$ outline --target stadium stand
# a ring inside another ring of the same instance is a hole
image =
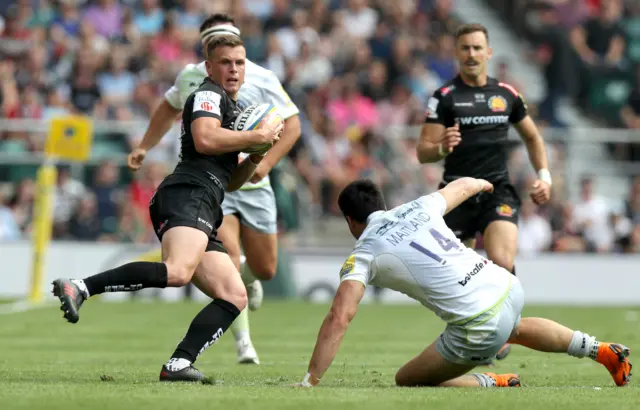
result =
[[[296,0],[225,1],[179,0],[68,0],[46,1],[20,0],[0,7],[0,240],[9,241],[29,236],[31,228],[35,172],[40,161],[47,120],[70,112],[90,115],[96,122],[92,159],[86,164],[61,165],[55,200],[55,239],[65,240],[155,243],[146,205],[158,182],[175,164],[178,140],[175,128],[150,155],[148,166],[134,175],[124,167],[124,157],[140,139],[152,111],[183,65],[203,59],[197,31],[203,16],[216,12],[233,13],[243,33],[249,58],[275,72],[302,111],[303,136],[288,159],[275,168],[272,181],[278,196],[282,234],[330,232],[338,224],[336,194],[352,178],[368,176],[383,184],[392,206],[437,188],[442,165],[419,165],[414,148],[428,98],[437,87],[456,73],[453,32],[460,23],[453,1],[441,0]],[[530,101],[531,112],[550,135],[553,127],[567,127],[555,114],[563,97],[570,95],[610,127],[640,128],[639,77],[636,67],[640,59],[640,8],[632,2],[616,11],[617,0],[607,2],[560,0],[545,2],[487,0],[532,47],[532,58],[544,67],[548,93],[542,101]],[[590,181],[585,175],[578,201],[571,203],[562,182],[567,157],[565,141],[559,138],[550,144],[554,181],[554,201],[540,210],[525,203],[521,231],[521,252],[637,252],[640,248],[640,179],[632,183],[628,199],[618,198],[621,205],[616,211],[590,191]],[[602,30],[624,39],[624,52],[611,58],[604,73],[588,63],[590,51],[605,53],[611,43],[589,43],[592,31]],[[522,146],[513,150],[512,177],[524,193],[532,175]],[[613,144],[612,152],[622,159],[638,160],[638,149],[626,144]],[[507,61],[493,74],[523,90],[513,79]],[[588,214],[598,209],[597,232],[590,232]],[[581,29],[587,34],[586,49],[579,43]],[[581,81],[571,81],[579,71]]]

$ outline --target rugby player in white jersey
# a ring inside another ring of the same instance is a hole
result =
[[[632,374],[628,348],[619,344],[600,342],[585,333],[574,331],[548,319],[538,318],[520,318],[524,302],[523,289],[517,277],[462,244],[444,221],[443,216],[466,200],[481,192],[493,192],[493,185],[485,180],[465,177],[451,182],[439,191],[387,211],[382,193],[372,181],[357,180],[344,189],[338,201],[352,234],[357,240],[354,250],[343,265],[340,274],[341,281],[331,308],[322,325],[307,373],[297,387],[311,387],[317,385],[331,364],[368,284],[401,292],[418,301],[448,324],[438,339],[399,369],[395,377],[398,386],[488,387],[516,387],[521,385],[517,374],[469,373],[476,366],[489,363],[507,341],[539,351],[565,353],[578,358],[589,357],[605,366],[618,386],[627,385]]]
[[[222,225],[218,231],[218,237],[223,243],[238,270],[243,273],[243,279],[247,289],[249,310],[255,310],[261,305],[263,293],[261,283],[255,279],[268,280],[275,276],[277,264],[277,217],[275,197],[268,176],[271,169],[289,152],[300,136],[301,130],[298,109],[288,96],[274,73],[246,59],[245,81],[238,94],[238,107],[243,108],[255,103],[269,102],[275,105],[285,122],[284,130],[278,143],[270,149],[258,167],[252,179],[239,190],[226,194],[222,206],[224,217]],[[177,116],[181,113],[187,97],[200,85],[207,75],[204,61],[198,64],[189,64],[179,74],[174,84],[165,94],[165,98],[153,114],[147,130],[140,145],[128,155],[128,166],[133,170],[139,169],[148,150],[154,147],[172,126]],[[259,358],[250,338],[248,312],[246,308],[232,324],[231,329],[235,338],[239,363],[259,364]],[[199,28],[203,46],[216,35],[232,34],[240,37],[240,30],[234,26],[234,19],[224,14],[215,14],[206,19]],[[143,255],[140,259],[147,261],[160,261],[160,250]],[[241,270],[241,244],[244,249],[247,264],[250,269]]]

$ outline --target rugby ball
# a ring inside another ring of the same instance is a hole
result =
[[[257,129],[263,119],[267,118],[269,123],[276,123],[282,121],[282,119],[278,113],[276,108],[273,104],[267,103],[260,103],[251,105],[245,109],[239,114],[234,123],[234,131],[247,131]],[[273,145],[272,143],[259,145],[244,149],[243,152],[250,153],[261,152]]]

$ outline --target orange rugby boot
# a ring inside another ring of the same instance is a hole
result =
[[[632,375],[632,365],[629,360],[630,350],[628,347],[620,344],[600,342],[597,353],[596,361],[605,366],[611,375],[614,381],[617,386],[624,386],[628,384]]]
[[[483,373],[492,378],[495,382],[497,387],[520,387],[521,385],[519,375],[515,374],[503,374],[487,373]]]

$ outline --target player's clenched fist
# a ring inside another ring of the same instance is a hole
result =
[[[461,134],[458,122],[452,127],[446,128],[443,137],[442,141],[439,148],[439,152],[441,156],[445,156],[451,153],[456,146],[460,144],[461,140]]]
[[[548,201],[549,201],[551,194],[551,186],[546,182],[539,179],[533,183],[530,195],[533,201],[538,205],[542,205]]]
[[[146,155],[147,150],[140,148],[136,148],[128,155],[127,162],[127,166],[132,170],[138,170],[141,166],[143,162]]]

